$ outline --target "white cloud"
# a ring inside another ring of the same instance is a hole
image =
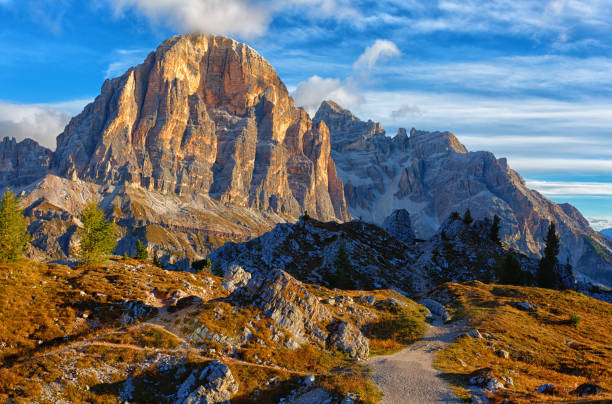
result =
[[[394,119],[398,119],[410,117],[417,117],[422,115],[420,108],[416,105],[401,105],[400,108],[391,112],[391,117]]]
[[[387,40],[377,39],[373,45],[367,47],[354,64],[354,69],[362,69],[366,68],[371,70],[378,60],[401,55],[401,53],[394,42]]]
[[[527,186],[530,188],[535,189],[545,195],[568,195],[577,196],[581,195],[592,196],[612,196],[612,183],[594,182],[573,182],[530,180],[526,180]]]
[[[509,166],[518,171],[524,170],[532,172],[555,173],[597,173],[608,174],[612,172],[612,159],[593,159],[571,158],[564,158],[558,157],[552,158],[530,157],[514,156],[508,159]]]
[[[586,219],[590,222],[591,226],[594,230],[599,231],[612,228],[612,217],[589,217]]]
[[[52,149],[56,146],[55,138],[63,131],[65,126],[73,115],[79,112],[90,100],[76,100],[72,101],[52,104],[18,104],[0,101],[0,137],[15,137],[18,141],[28,138],[32,138],[42,145]]]
[[[153,1],[147,0],[109,0],[116,13],[120,14],[127,9],[132,9],[144,15],[155,23],[163,23],[181,31],[201,31],[214,34],[235,35],[242,37],[252,37],[262,35],[267,28],[270,18],[269,13],[262,4],[246,0],[157,0]]]
[[[311,116],[315,113],[323,100],[331,100],[347,108],[355,108],[362,104],[365,100],[361,94],[361,90],[358,83],[363,83],[369,80],[368,72],[357,72],[355,71],[344,80],[333,78],[323,78],[317,75],[312,76],[306,81],[299,82],[292,95],[297,105],[305,108]],[[373,45],[367,47],[354,64],[354,70],[363,68],[372,69],[378,60],[401,54],[397,47],[393,42],[379,39],[375,41]],[[358,79],[354,78],[357,74]]]
[[[353,5],[350,0],[274,0],[268,1],[258,0],[111,0],[107,0],[117,15],[123,14],[125,10],[133,10],[145,16],[153,23],[166,25],[180,31],[198,31],[215,34],[237,36],[243,38],[251,38],[260,36],[266,32],[269,24],[275,15],[291,10],[295,13],[305,16],[313,20],[328,18],[339,20],[346,20],[357,23],[362,20],[362,15]]]
[[[338,79],[328,78],[323,78],[316,75],[311,77],[306,81],[300,82],[292,94],[295,101],[296,105],[304,107],[311,116],[315,113],[323,100],[333,100],[341,105],[351,108],[359,105],[364,101],[357,88],[350,80],[343,82]]]
[[[112,78],[117,77],[126,72],[129,68],[137,65],[143,62],[149,50],[137,49],[118,49],[116,52],[116,60],[109,64],[105,73],[105,78]]]

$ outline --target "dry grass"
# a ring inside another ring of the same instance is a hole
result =
[[[494,339],[476,339],[462,337],[437,355],[436,364],[453,383],[461,387],[467,386],[470,372],[483,368],[491,368],[497,377],[508,376],[514,379],[514,388],[499,395],[501,400],[507,398],[520,402],[579,399],[568,393],[586,382],[598,384],[607,391],[599,398],[612,399],[612,345],[610,341],[612,334],[612,305],[593,299],[572,291],[556,291],[537,288],[494,285],[486,285],[479,282],[471,282],[466,284],[446,284],[438,290],[438,296],[453,296],[455,317],[465,318],[470,326],[493,335]],[[556,395],[546,395],[535,393],[536,387],[550,382],[558,386]],[[538,306],[535,311],[521,311],[509,303],[527,301]],[[510,359],[503,359],[493,354],[498,348],[510,352]],[[581,319],[577,325],[571,319],[572,313]],[[462,367],[460,360],[468,366]],[[487,346],[490,341],[494,346]]]

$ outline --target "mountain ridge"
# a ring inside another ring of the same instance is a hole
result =
[[[535,191],[528,188],[523,178],[509,166],[506,158],[497,159],[492,153],[483,151],[469,152],[451,132],[426,132],[412,129],[409,134],[403,128],[393,137],[387,136],[381,126],[370,121],[364,122],[333,102],[323,102],[313,121],[325,121],[332,135],[332,156],[336,162],[339,177],[344,181],[345,195],[351,214],[368,222],[380,224],[396,209],[406,209],[410,214],[413,228],[418,238],[427,239],[436,233],[440,225],[455,211],[463,214],[468,208],[476,219],[498,215],[501,219],[501,236],[506,245],[532,257],[539,257],[544,247],[544,241],[549,224],[554,221],[561,238],[561,261],[569,260],[575,269],[604,284],[612,285],[612,243],[591,228],[588,222],[576,208],[568,204],[556,204]]]

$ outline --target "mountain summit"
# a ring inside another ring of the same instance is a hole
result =
[[[226,38],[199,34],[174,36],[160,45],[141,65],[130,69],[122,76],[104,83],[101,94],[79,115],[73,119],[58,138],[53,164],[62,176],[100,183],[132,184],[151,190],[180,195],[191,193],[207,194],[219,201],[295,217],[306,211],[323,220],[347,220],[348,214],[342,196],[342,183],[337,180],[334,165],[329,156],[330,146],[329,133],[324,124],[313,124],[304,110],[294,106],[285,86],[267,61],[247,45]]]
[[[0,144],[0,186],[22,187],[27,214],[32,218],[33,258],[67,258],[75,241],[75,222],[87,200],[97,200],[118,225],[122,236],[116,252],[133,254],[136,239],[147,240],[150,249],[161,252],[170,261],[201,257],[226,240],[240,241],[259,235],[280,222],[295,220],[305,212],[316,219],[345,221],[350,219],[344,196],[343,183],[338,179],[332,158],[329,131],[324,122],[313,123],[304,109],[296,107],[286,88],[270,64],[249,46],[224,37],[201,34],[178,35],[165,41],[138,66],[130,69],[120,77],[104,82],[100,95],[69,123],[57,139],[56,151],[52,152],[29,140],[20,143],[7,139]]]

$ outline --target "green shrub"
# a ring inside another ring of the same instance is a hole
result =
[[[195,271],[199,273],[204,272],[211,272],[212,264],[211,260],[209,258],[205,258],[205,259],[193,261],[191,265],[191,266]]]
[[[570,314],[569,323],[575,327],[578,327],[579,323],[580,323],[581,319],[576,313],[572,313]]]

